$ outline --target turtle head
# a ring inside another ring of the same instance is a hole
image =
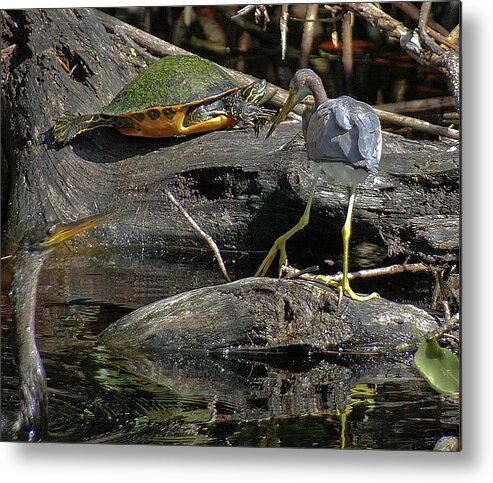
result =
[[[229,107],[230,112],[232,117],[239,120],[241,125],[249,125],[254,127],[255,133],[257,136],[261,129],[266,123],[270,121],[275,114],[275,111],[266,108],[258,104],[247,102],[241,99],[237,99],[232,101]]]
[[[267,109],[259,104],[266,91],[266,79],[261,79],[237,90],[229,99],[229,105],[228,107],[232,117],[239,120],[241,124],[253,126],[257,135],[262,127],[268,122],[275,113],[274,111]]]
[[[261,79],[250,84],[238,90],[238,94],[244,101],[253,103],[257,103],[261,100],[265,93],[266,87],[266,79]]]

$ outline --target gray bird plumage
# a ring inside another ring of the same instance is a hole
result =
[[[374,175],[377,173],[382,147],[382,141],[379,118],[373,109],[366,104],[347,96],[343,96],[338,98],[325,101],[308,115],[304,117],[303,127],[308,158],[313,161],[324,163],[343,163],[346,168],[346,177],[344,171],[332,165],[325,167],[324,171],[341,182],[349,185],[353,188],[365,178],[370,173]],[[365,171],[367,173],[351,173],[356,169]]]
[[[272,125],[267,136],[271,134],[294,106],[311,94],[314,98],[314,104],[305,109],[302,116],[302,126],[308,158],[312,161],[323,164],[323,170],[329,177],[347,185],[353,192],[357,184],[363,181],[369,173],[377,174],[382,148],[382,140],[380,120],[374,109],[367,104],[347,96],[329,99],[324,89],[322,81],[318,75],[310,69],[299,69],[290,83],[289,96],[282,110]],[[346,169],[341,168],[337,163],[342,163]]]
[[[302,69],[297,71],[290,83],[289,94],[281,111],[270,128],[267,137],[272,133],[293,107],[310,94],[314,97],[314,104],[304,110],[302,117],[302,126],[308,158],[315,163],[313,181],[305,211],[297,224],[277,239],[255,274],[260,277],[266,274],[275,256],[279,252],[279,273],[281,274],[283,265],[287,263],[286,242],[296,233],[305,227],[309,221],[311,207],[317,182],[321,172],[325,174],[324,180],[334,180],[347,186],[350,193],[346,220],[342,229],[343,247],[343,274],[341,282],[334,283],[319,275],[329,285],[335,286],[339,293],[339,302],[345,293],[354,300],[363,301],[378,297],[376,292],[364,297],[355,293],[350,286],[348,274],[349,262],[349,245],[352,229],[352,219],[356,186],[365,181],[368,175],[377,173],[382,149],[382,137],[379,117],[371,106],[347,96],[343,96],[333,99],[328,99],[321,78],[310,69]]]

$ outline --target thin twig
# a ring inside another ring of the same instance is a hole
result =
[[[439,336],[442,338],[447,338],[451,339],[457,343],[460,343],[460,338],[452,334],[448,333],[444,333]]]
[[[445,333],[457,326],[459,325],[460,321],[460,313],[458,312],[451,317],[449,317],[449,320],[445,320],[444,324],[440,327],[442,333]]]
[[[290,16],[290,20],[298,22],[307,23],[305,22],[322,23],[334,24],[339,20],[343,18],[344,14],[345,13],[340,13],[339,15],[333,17],[327,18],[316,18],[312,19],[302,18]]]
[[[356,3],[348,2],[350,3],[343,4],[349,8],[372,24],[389,33],[389,36],[399,40],[405,35],[413,32],[402,23],[395,19],[390,15],[385,12],[376,4],[366,2]],[[459,47],[451,42],[445,37],[428,27],[428,32],[437,40],[451,49],[456,49]],[[422,57],[420,57],[420,61],[427,64],[430,62]]]
[[[246,5],[246,6],[237,11],[238,12],[230,17],[233,19],[243,16],[247,14],[255,8],[255,5],[251,4],[250,5]]]
[[[460,321],[460,313],[458,312],[447,321],[445,320],[443,324],[441,324],[439,328],[424,335],[425,339],[427,340],[444,336],[448,336],[453,338],[458,341],[460,340],[455,337],[449,333],[450,330],[459,325]]]
[[[371,278],[381,276],[387,276],[407,272],[418,273],[416,272],[430,271],[429,267],[423,263],[415,263],[411,264],[397,264],[379,268],[367,269],[348,273],[348,279],[350,280]],[[290,266],[284,268],[290,278],[299,278],[312,281],[318,281],[317,275],[305,273],[307,270],[300,271]],[[330,281],[338,282],[342,280],[342,273],[340,272],[333,275],[324,275],[324,278]]]
[[[182,206],[169,190],[164,190],[168,198],[175,207],[177,207],[182,214],[191,225],[198,233],[208,244],[212,250],[217,261],[221,271],[225,279],[230,283],[231,280],[221,256],[220,252],[216,244],[210,235],[209,235],[203,230],[186,210]]]
[[[450,323],[450,321],[451,317],[449,304],[447,300],[443,300],[442,303],[442,305],[444,313],[444,319],[446,324]]]
[[[192,24],[193,16],[193,6],[189,5],[184,7],[183,12],[183,19],[184,25],[188,28],[190,28]]]
[[[255,11],[255,18],[256,22],[260,22],[260,18],[262,17],[264,18],[264,22],[263,29],[266,30],[268,25],[271,22],[267,7],[264,5],[258,5],[258,7]]]
[[[236,19],[243,16],[247,15],[250,11],[255,10],[255,21],[257,24],[260,23],[260,20],[263,16],[264,22],[263,28],[265,31],[269,22],[270,24],[270,19],[266,5],[255,5],[251,4],[242,8],[235,14],[230,17],[230,19]]]
[[[398,8],[412,19],[418,21],[419,19],[420,9],[418,8],[410,2],[394,2],[393,5]],[[438,33],[445,36],[449,36],[449,32],[441,25],[432,19],[429,19],[428,24],[429,28],[434,29]]]
[[[314,266],[308,267],[306,268],[301,270],[293,269],[295,268],[289,266],[283,267],[283,271],[287,273],[285,277],[287,279],[293,279],[300,278],[302,274],[303,275],[309,273],[313,274],[314,272],[318,272],[319,270],[319,266]]]

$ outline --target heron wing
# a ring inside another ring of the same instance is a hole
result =
[[[363,168],[371,172],[375,172],[378,166],[381,150],[381,131],[379,117],[370,106],[347,96],[343,96],[323,103],[312,115],[306,130],[306,142],[308,154],[311,159],[317,161],[342,161],[356,168]]]
[[[346,130],[350,130],[353,124],[351,121],[350,111],[342,105],[334,104],[331,109],[335,117],[336,122],[342,129]]]
[[[382,142],[381,127],[379,117],[372,109],[359,116],[356,125],[358,128],[359,135],[358,140],[358,148],[361,155],[369,164],[369,170],[371,171],[377,168],[381,154]]]

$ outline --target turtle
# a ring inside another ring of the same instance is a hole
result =
[[[77,115],[66,113],[56,121],[53,130],[54,137],[57,142],[66,143],[80,134],[102,127],[114,127],[123,135],[157,138],[187,135],[212,131],[237,125],[252,125],[255,129],[256,135],[274,113],[259,104],[266,90],[266,82],[263,78],[241,88],[225,69],[211,61],[194,55],[173,55],[158,59],[119,92],[112,101],[97,114]]]

